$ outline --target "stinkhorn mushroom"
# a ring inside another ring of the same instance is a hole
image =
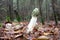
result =
[[[35,26],[37,22],[37,17],[39,14],[39,9],[37,8],[35,8],[32,13],[32,17],[27,27],[27,33],[31,32]]]

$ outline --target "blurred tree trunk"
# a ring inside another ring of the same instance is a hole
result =
[[[0,21],[5,21],[5,19],[7,12],[7,8],[6,10],[7,6],[6,4],[7,0],[0,0]]]
[[[19,14],[19,0],[17,0],[17,10]]]
[[[13,0],[8,0],[8,6],[9,10],[8,13],[9,11],[8,15],[10,18],[12,22],[14,18],[13,15],[14,15],[13,12]]]
[[[44,19],[43,19],[41,7],[43,0],[38,0],[39,4],[39,7],[41,19],[42,24],[44,24]]]
[[[48,11],[49,7],[48,9],[49,4],[48,6],[48,0],[46,0],[46,20],[48,24],[49,20],[49,13]]]
[[[35,2],[34,4],[35,0],[30,0],[30,4],[31,10],[33,6],[34,7]]]
[[[17,0],[17,7],[16,18],[19,18],[17,20],[20,19],[19,10],[19,0]],[[19,21],[20,21],[21,20],[19,20]]]
[[[31,13],[32,12],[32,11],[34,8],[34,4],[35,0],[30,0],[30,7]],[[30,16],[31,14],[30,12]]]
[[[58,11],[56,6],[57,4],[57,0],[52,0],[52,5],[54,16],[55,23],[57,26],[58,22],[57,15]]]

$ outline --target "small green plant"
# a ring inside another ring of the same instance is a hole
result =
[[[2,23],[0,23],[0,27],[2,27]]]
[[[40,21],[43,25],[44,23],[44,19],[45,18],[41,17]]]
[[[6,20],[7,22],[11,21],[9,16],[6,16]]]
[[[19,23],[22,19],[22,17],[21,16],[17,16],[16,18]]]
[[[17,10],[14,10],[16,16],[15,21],[16,19],[19,23],[22,19],[22,16],[20,16]]]
[[[22,17],[20,16],[16,16],[16,19],[15,17],[14,22],[18,22],[22,21]]]

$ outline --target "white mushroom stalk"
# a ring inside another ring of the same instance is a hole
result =
[[[31,32],[36,25],[37,21],[37,17],[39,13],[39,9],[37,8],[35,8],[32,13],[32,17],[27,27],[27,33]]]

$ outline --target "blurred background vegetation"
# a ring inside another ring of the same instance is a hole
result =
[[[31,17],[32,10],[37,7],[38,8],[40,9],[40,14],[38,18],[38,21],[41,21],[41,18],[43,18],[43,20],[49,22],[51,20],[60,20],[60,0],[0,0],[0,21],[5,21],[9,16],[11,21],[12,21],[16,19],[19,21],[24,21],[25,20],[29,21]]]

